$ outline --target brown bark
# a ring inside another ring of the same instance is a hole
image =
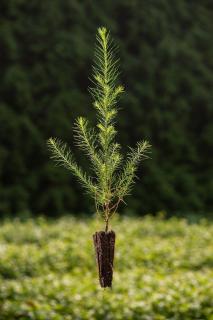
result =
[[[93,238],[96,255],[96,259],[98,267],[99,276],[99,280],[101,287],[112,287],[113,269],[114,252],[115,240],[115,232],[111,230],[111,231],[107,232],[103,231],[97,232],[93,235]]]

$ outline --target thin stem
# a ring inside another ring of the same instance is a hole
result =
[[[106,203],[105,206],[105,224],[106,222],[105,228],[105,232],[109,231],[108,230],[109,218],[109,203]]]
[[[114,210],[114,208],[116,208],[116,210],[119,204],[122,199],[120,198],[118,198],[117,202],[109,208],[109,210],[110,212]]]
[[[118,202],[117,202],[113,212],[111,212],[109,216],[110,218],[111,219],[114,215],[116,212],[118,207],[121,200],[120,198]],[[113,207],[114,207],[114,206],[113,205]]]
[[[106,222],[105,229],[105,233],[109,232],[108,231],[108,227],[109,219],[108,217],[105,221]]]

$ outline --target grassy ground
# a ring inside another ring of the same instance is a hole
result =
[[[113,221],[113,228],[117,233],[114,278],[113,289],[100,289],[98,283],[91,234],[101,229],[100,222],[96,219],[83,221],[72,218],[63,218],[53,221],[47,221],[43,219],[29,220],[25,222],[14,221],[5,221],[0,226],[0,319],[21,320],[34,319],[38,320],[105,319],[119,320],[132,319],[152,320],[171,319],[176,320],[199,319],[213,319],[213,224],[205,221],[195,224],[189,224],[183,219],[175,219],[165,220],[158,218],[147,217],[143,219],[135,218],[126,218]]]

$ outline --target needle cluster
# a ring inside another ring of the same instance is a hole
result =
[[[108,229],[108,223],[110,218],[116,213],[118,206],[130,192],[135,181],[137,168],[139,164],[147,155],[150,146],[147,141],[142,141],[137,143],[136,147],[130,149],[124,162],[121,152],[121,145],[115,141],[116,134],[115,121],[118,110],[118,100],[124,89],[121,85],[117,85],[117,79],[119,74],[118,67],[118,60],[115,56],[115,48],[109,32],[103,27],[98,29],[97,36],[97,44],[95,50],[95,63],[93,67],[93,71],[92,80],[93,86],[90,90],[94,101],[93,104],[97,114],[97,128],[91,128],[87,119],[81,117],[77,118],[75,124],[74,135],[76,144],[90,159],[94,175],[94,178],[85,173],[75,161],[71,151],[67,144],[56,138],[50,138],[48,141],[48,146],[51,152],[51,158],[55,160],[57,164],[63,166],[72,172],[78,179],[88,193],[94,198],[97,211],[103,214],[106,224],[106,232]]]

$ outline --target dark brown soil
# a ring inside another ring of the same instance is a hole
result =
[[[93,236],[94,245],[96,254],[96,258],[98,267],[99,275],[99,279],[101,287],[112,287],[113,269],[114,252],[115,242],[115,232],[111,230],[112,231],[106,232],[104,231],[96,232]]]

